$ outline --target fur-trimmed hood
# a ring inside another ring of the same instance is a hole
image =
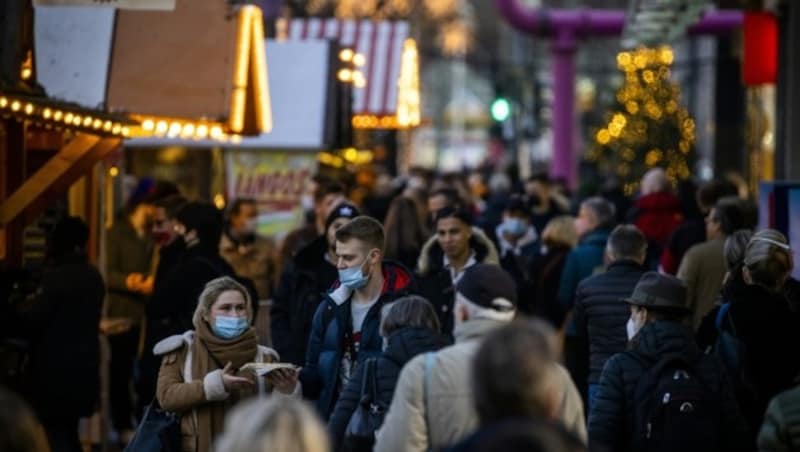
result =
[[[475,259],[479,263],[499,265],[500,259],[496,248],[493,243],[479,227],[472,227],[472,236],[470,240],[470,247],[475,253]],[[438,242],[435,234],[425,244],[422,249],[418,263],[417,272],[421,275],[425,276],[439,270],[443,267],[443,261],[444,253]]]

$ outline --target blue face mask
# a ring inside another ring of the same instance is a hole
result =
[[[369,282],[369,276],[364,275],[362,270],[363,262],[361,265],[353,267],[338,270],[339,280],[342,285],[354,290],[364,287]],[[367,257],[364,262],[369,258]]]
[[[212,326],[212,332],[218,337],[225,339],[232,339],[237,337],[244,333],[249,327],[248,323],[246,318],[231,317],[223,316],[217,316],[213,325]]]
[[[507,218],[503,223],[503,227],[505,231],[514,236],[521,236],[527,231],[527,226],[523,220],[519,218]]]

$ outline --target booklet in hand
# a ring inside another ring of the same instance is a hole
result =
[[[241,367],[241,370],[245,370],[249,369],[254,371],[257,375],[262,376],[266,375],[275,370],[282,369],[296,370],[298,368],[294,364],[288,363],[247,363]]]

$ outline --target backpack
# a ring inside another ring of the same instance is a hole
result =
[[[382,424],[388,407],[377,400],[377,379],[376,372],[377,358],[369,358],[364,363],[364,374],[359,402],[347,425],[341,451],[351,452],[372,451],[375,441],[375,434]]]
[[[634,396],[634,425],[632,449],[638,452],[653,451],[707,452],[719,450],[721,441],[720,432],[722,415],[721,408],[721,399],[718,388],[710,388],[699,376],[697,370],[700,360],[709,358],[703,355],[693,361],[683,356],[672,354],[665,355],[653,364],[643,363],[641,357],[633,353],[634,357],[642,364],[645,370],[636,386]]]
[[[713,348],[713,353],[719,360],[732,384],[736,397],[743,409],[747,410],[756,405],[760,397],[758,388],[753,381],[745,343],[739,338],[730,311],[730,302],[722,305],[716,319],[718,335]]]

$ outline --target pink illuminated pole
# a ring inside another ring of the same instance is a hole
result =
[[[556,177],[565,177],[570,187],[574,187],[575,177],[575,167],[573,155],[574,100],[575,96],[575,56],[580,38],[599,36],[620,36],[623,30],[626,16],[625,11],[585,9],[572,10],[554,9],[531,9],[521,6],[517,0],[494,0],[496,8],[509,24],[521,32],[540,37],[552,39],[552,63],[554,90],[553,121],[553,158],[551,162],[551,176]],[[705,14],[700,21],[689,28],[689,34],[726,34],[741,26],[744,14],[740,11],[718,10]]]

